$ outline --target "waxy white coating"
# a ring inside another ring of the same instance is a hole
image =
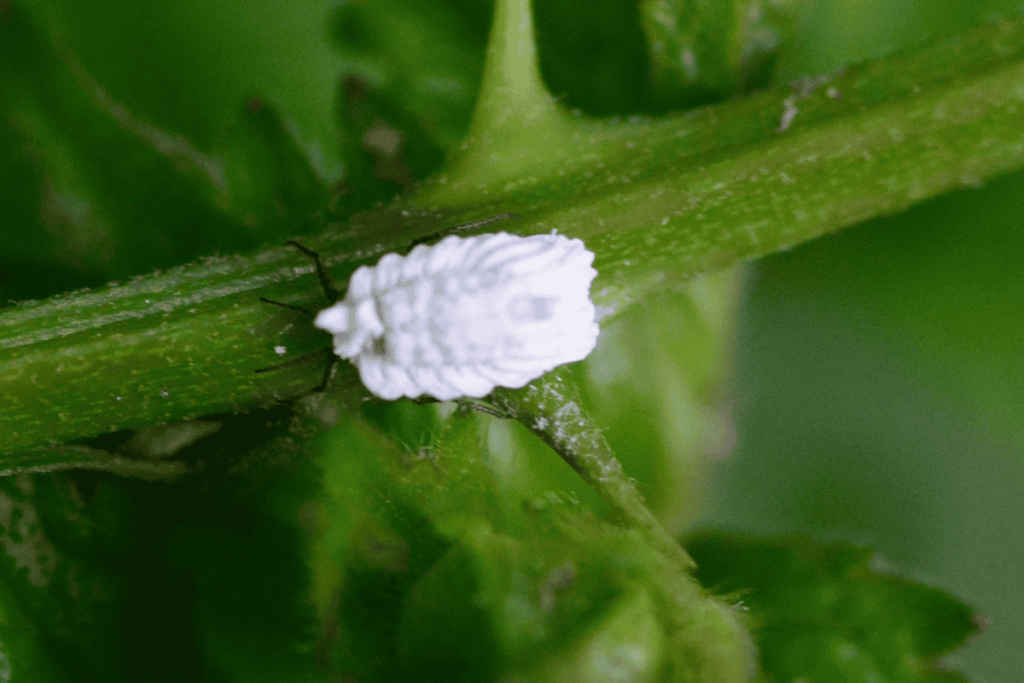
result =
[[[584,359],[594,348],[599,331],[588,289],[597,272],[591,266],[595,255],[581,241],[556,234],[519,236],[503,232],[466,237],[449,236],[432,246],[418,245],[407,255],[387,254],[373,267],[364,266],[353,272],[345,299],[318,313],[314,325],[334,335],[334,353],[356,364],[363,382],[372,393],[387,400],[426,394],[440,400],[485,396],[497,386],[518,388],[559,365]]]

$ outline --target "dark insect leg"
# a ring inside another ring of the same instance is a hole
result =
[[[497,222],[504,220],[521,218],[521,215],[514,213],[503,213],[484,220],[468,223],[456,226],[416,239],[410,244],[410,248],[414,247],[420,244],[432,241],[439,238],[485,226]]]
[[[319,350],[307,353],[295,359],[279,364],[265,368],[257,369],[255,373],[264,373],[278,370],[303,363],[316,357],[329,353],[330,349],[325,348]],[[312,389],[294,398],[297,398],[308,395],[325,391],[332,377],[333,371],[340,359],[332,354],[328,363],[324,370],[320,383]]]
[[[317,276],[326,296],[331,304],[335,303],[339,297],[339,292],[334,286],[329,275],[326,270],[318,253],[305,247],[296,241],[288,240],[287,243],[292,245],[314,260]],[[297,365],[317,357],[331,354],[332,347],[326,347],[316,351],[310,352],[289,361],[264,368],[257,369],[255,373],[265,373]],[[309,393],[321,392],[325,390],[338,358],[331,355],[330,361],[325,369],[321,383]],[[313,311],[309,309],[271,300],[261,296],[260,301],[310,315]]]
[[[286,243],[294,246],[314,260],[317,276],[327,298],[332,305],[339,299],[339,292],[334,286],[329,275],[326,270],[318,253],[305,247],[296,241],[288,240]]]
[[[331,355],[328,363],[324,371],[321,382],[318,386],[312,389],[310,393],[317,393],[325,391],[332,376],[334,370],[337,366],[340,359],[336,355]]]
[[[307,314],[311,314],[313,312],[311,310],[303,307],[296,306],[286,303],[270,300],[264,297],[259,297],[260,300],[266,303],[282,307],[291,310]]]

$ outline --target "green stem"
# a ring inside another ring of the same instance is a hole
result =
[[[611,508],[622,525],[636,530],[681,571],[692,571],[696,564],[665,530],[648,508],[632,480],[626,475],[604,437],[582,408],[578,394],[565,369],[561,367],[520,389],[498,389],[490,396],[496,405],[523,424],[546,443],[590,485]]]

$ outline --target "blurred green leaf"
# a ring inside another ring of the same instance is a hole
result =
[[[54,675],[65,667],[70,672],[100,680],[115,680],[126,654],[125,644],[120,638],[121,626],[119,619],[127,597],[124,584],[108,564],[111,559],[83,556],[56,544],[47,527],[54,517],[43,517],[36,501],[37,481],[28,475],[0,478],[0,540],[4,551],[0,556],[0,586],[5,592],[1,603],[7,615],[0,641],[12,640],[12,645],[21,651],[11,651],[9,664],[12,674],[36,670]],[[67,525],[67,521],[56,520],[58,524]],[[86,534],[90,531],[85,528],[78,532]]]
[[[972,680],[1012,680],[1024,667],[1024,651],[1017,649],[1018,615],[1024,613],[1024,590],[1015,568],[1024,564],[1024,538],[1009,520],[1024,519],[1024,391],[1024,317],[1024,285],[1020,265],[1024,260],[1024,173],[1016,172],[974,189],[949,194],[921,204],[900,215],[872,221],[844,233],[763,260],[750,269],[735,355],[734,413],[739,434],[738,448],[716,468],[713,491],[701,515],[704,524],[770,536],[788,534],[851,538],[874,547],[898,564],[930,575],[990,617],[994,626],[954,656]]]
[[[143,122],[109,96],[71,55],[60,56],[20,5],[12,5],[0,23],[0,87],[6,95],[3,107],[8,144],[21,163],[0,166],[5,192],[9,177],[21,188],[20,209],[1,217],[0,248],[7,285],[3,288],[7,298],[59,291],[60,282],[99,284],[118,276],[174,265],[219,248],[252,248],[256,244],[214,206],[224,181],[217,163],[182,139]],[[34,187],[25,186],[28,179],[35,179]]]
[[[650,56],[636,3],[624,3],[617,0],[592,0],[586,3],[575,0],[556,0],[535,3],[531,10],[536,16],[537,49],[540,60],[540,69],[548,90],[568,108],[581,111],[593,116],[606,116],[647,112],[650,107]]]
[[[260,97],[250,97],[221,142],[218,156],[224,160],[225,206],[233,217],[252,231],[254,237],[264,242],[276,241],[296,232],[306,232],[300,227],[316,213],[326,208],[327,191],[322,180],[315,172],[276,107]]]
[[[302,683],[327,680],[318,672],[313,654],[318,625],[308,591],[309,586],[301,515],[316,498],[315,486],[305,490],[293,480],[311,474],[300,469],[256,495],[225,495],[232,487],[221,487],[221,494],[190,517],[187,533],[173,533],[168,551],[177,555],[191,583],[192,627],[205,656],[207,668],[220,672],[226,682],[251,683],[287,680]]]
[[[323,225],[326,233],[309,243],[324,254],[340,284],[357,266],[463,220],[516,211],[523,218],[506,229],[537,234],[556,228],[585,238],[598,255],[595,295],[605,325],[626,312],[642,323],[619,339],[634,370],[594,422],[566,391],[555,407],[532,407],[525,422],[540,436],[611,441],[626,444],[664,516],[685,523],[676,482],[695,483],[696,459],[720,441],[700,434],[718,397],[735,293],[731,276],[695,277],[1021,166],[1024,21],[1003,21],[878,62],[662,120],[593,121],[564,110],[578,105],[591,114],[665,110],[768,82],[794,3],[646,3],[646,16],[621,3],[538,2],[541,62],[535,63],[528,4],[498,2],[485,75],[482,57],[490,2],[345,2],[332,8],[334,37],[350,71],[337,89],[309,80],[265,47],[272,43],[323,56],[323,39],[293,30],[327,3],[260,8],[234,0],[184,11],[168,4],[0,3],[0,41],[8,21],[19,34],[0,54],[0,87],[16,96],[0,108],[0,170],[12,193],[1,207],[21,231],[0,249],[0,285],[27,297],[128,273],[149,254],[186,260],[210,248],[231,252]],[[479,420],[405,402],[367,401],[350,364],[339,365],[327,392],[306,395],[320,380],[327,354],[256,377],[253,370],[301,357],[327,341],[310,327],[310,313],[324,303],[308,260],[289,249],[269,249],[249,257],[218,258],[102,290],[17,306],[0,314],[0,474],[23,473],[0,482],[0,541],[0,671],[107,680],[415,680],[746,681],[754,655],[738,611],[707,595],[640,526],[603,521],[574,499],[580,481],[522,428],[504,462],[481,446]],[[782,558],[754,543],[750,556],[719,546],[722,577],[742,564],[745,582],[779,582],[763,610],[749,613],[762,634],[766,676],[830,675],[836,680],[864,680],[887,666],[907,680],[962,680],[931,665],[963,640],[964,607],[929,589],[869,573],[866,553],[783,546]],[[38,272],[73,238],[95,239],[113,233],[105,250],[132,249],[99,266],[80,245],[48,282]],[[668,22],[647,23],[648,38],[697,57],[696,79],[649,52],[640,23],[660,9],[675,13]],[[259,67],[286,74],[292,97],[231,82]],[[23,474],[65,468],[104,469],[128,477],[177,481],[159,485],[90,473]],[[310,436],[337,422],[322,459],[307,460]],[[436,171],[435,178],[389,209],[355,213],[385,203]],[[124,37],[143,48],[141,65],[117,56]],[[307,307],[307,314],[257,304],[259,294]],[[666,344],[679,347],[683,360],[656,354]],[[546,378],[549,389],[580,367]]]
[[[416,180],[424,178],[439,167],[444,158],[444,150],[433,141],[417,120],[391,102],[386,95],[378,92],[368,81],[350,74],[342,82],[340,121],[347,164],[345,176],[334,205],[336,215],[344,216],[383,203],[389,203],[402,193],[411,190]]]
[[[771,85],[775,63],[785,43],[795,35],[794,25],[804,15],[807,4],[798,0],[731,0],[713,3],[700,0],[652,0],[635,4],[603,0],[582,3],[575,0],[552,0],[535,4],[540,69],[549,89],[565,107],[594,116],[656,114],[687,109],[731,96],[739,89],[750,91]]]
[[[0,87],[6,95],[0,107],[0,137],[3,141],[0,176],[4,212],[0,216],[0,297],[6,300],[42,296],[73,287],[93,286],[156,268],[175,266],[204,254],[245,250],[301,230],[313,213],[326,207],[324,182],[311,166],[306,151],[298,145],[295,135],[269,103],[255,97],[210,152],[172,130],[159,128],[113,97],[86,69],[77,56],[52,41],[22,4],[10,5],[0,23]]]
[[[331,94],[343,67],[343,60],[333,51],[326,25],[337,4],[326,0],[296,0],[285,5],[236,0],[182,4],[177,0],[152,0],[143,4],[127,0],[110,0],[99,6],[90,0],[15,0],[16,4],[34,17],[62,52],[76,55],[88,72],[108,90],[112,98],[150,124],[188,139],[198,149],[207,151],[215,147],[241,104],[256,95],[279,107],[320,176],[330,181],[338,180],[341,170]]]
[[[15,676],[38,670],[40,683],[63,680],[52,672],[68,671],[68,681],[202,681],[320,680],[312,650],[317,626],[309,596],[302,516],[320,496],[315,467],[308,460],[304,465],[276,468],[277,480],[218,474],[181,481],[173,486],[133,481],[101,473],[22,475],[0,479],[0,598],[0,640]]]
[[[601,340],[585,366],[579,367],[586,403],[627,473],[637,479],[648,506],[672,535],[682,533],[692,522],[708,496],[708,464],[730,453],[735,438],[726,392],[722,385],[728,374],[729,349],[733,338],[742,271],[729,270],[689,281],[676,292],[651,299],[635,307],[602,331]]]
[[[336,48],[345,59],[347,71],[340,84],[339,125],[346,168],[334,206],[336,216],[341,218],[392,201],[437,171],[463,138],[478,94],[491,4],[477,0],[454,0],[425,3],[406,0],[387,0],[383,2],[344,2],[334,8],[329,25]]]
[[[373,2],[347,2],[338,4],[330,20],[336,47],[346,59],[349,74],[365,82],[373,97],[372,110],[380,111],[386,121],[414,138],[422,141],[422,146],[413,144],[406,153],[411,168],[433,171],[438,160],[438,150],[449,151],[458,147],[465,133],[479,89],[487,33],[491,18],[491,2],[484,0],[442,0],[426,3],[413,0],[385,0]],[[345,129],[346,144],[350,144],[351,130]]]
[[[734,613],[706,595],[638,534],[602,522],[577,505],[567,504],[553,492],[539,499],[499,493],[497,483],[481,448],[475,418],[455,412],[422,450],[400,452],[358,422],[340,426],[326,439],[328,489],[346,497],[329,501],[329,507],[360,511],[340,517],[344,533],[325,528],[335,560],[315,563],[316,575],[336,581],[335,597],[321,602],[337,622],[324,631],[334,636],[324,645],[336,669],[371,680],[547,680],[560,672],[576,671],[581,680],[745,681],[751,655]],[[347,537],[347,550],[339,551],[338,538]]]
[[[729,0],[721,2],[702,2],[698,0],[644,0],[640,5],[643,27],[650,45],[652,78],[658,90],[678,98],[690,89],[721,96],[736,90],[739,84],[744,22],[752,3],[739,0]]]
[[[762,88],[769,84],[773,65],[783,44],[794,34],[793,25],[806,3],[799,0],[730,0],[722,2],[708,2],[704,0],[645,0],[640,4],[641,20],[649,44],[653,98],[663,106],[672,104],[679,108],[706,100],[717,100],[741,90]]]
[[[33,624],[25,617],[14,600],[13,591],[7,586],[6,581],[0,581],[0,679],[8,681],[22,679],[47,683],[65,683],[70,680],[57,664],[47,644]]]
[[[769,541],[725,535],[706,535],[686,545],[700,566],[696,576],[717,593],[734,595],[746,607],[758,643],[763,671],[773,680],[825,680],[840,683],[879,681],[902,683],[963,679],[945,669],[937,659],[962,645],[965,639],[978,631],[979,621],[971,609],[945,592],[889,573],[888,568],[871,550],[844,544],[816,544],[806,541]]]

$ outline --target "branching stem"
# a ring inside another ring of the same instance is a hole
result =
[[[521,389],[498,389],[490,396],[494,404],[522,423],[561,456],[609,505],[624,526],[635,529],[681,571],[691,572],[696,565],[678,543],[665,530],[649,510],[633,481],[627,477],[604,437],[580,405],[578,394],[564,369],[557,369]]]

